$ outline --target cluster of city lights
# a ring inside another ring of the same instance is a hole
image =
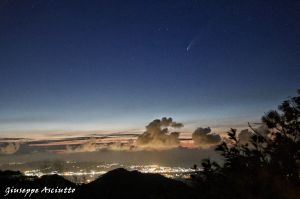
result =
[[[50,172],[46,172],[40,169],[28,170],[24,171],[24,175],[32,177],[37,176],[35,177],[40,177],[44,175],[54,175],[54,174],[66,177],[67,179],[71,179],[71,177],[76,177],[77,181],[79,177],[79,182],[84,183],[89,182],[104,174],[113,169],[122,167],[130,171],[136,170],[142,173],[147,173],[160,174],[166,177],[171,178],[189,178],[190,174],[194,173],[198,171],[198,169],[178,167],[169,167],[157,165],[124,165],[116,163],[110,164],[100,164],[95,167],[95,169],[88,170],[86,169],[80,169],[77,171],[64,171],[60,172],[55,170]]]

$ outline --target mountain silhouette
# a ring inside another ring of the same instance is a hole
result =
[[[113,199],[129,198],[132,199],[168,199],[195,198],[195,190],[191,187],[182,182],[173,179],[167,178],[159,174],[146,174],[135,171],[128,171],[122,168],[119,168],[111,171],[101,176],[93,182],[87,184],[77,185],[69,181],[58,175],[52,175],[42,176],[41,178],[33,177],[26,177],[19,172],[11,171],[0,171],[0,186],[2,197],[7,187],[39,189],[41,190],[45,187],[52,188],[60,188],[71,187],[77,190],[72,194],[57,193],[51,194],[42,193],[34,194],[29,198],[86,198],[87,196],[90,198]],[[23,198],[24,194],[17,193],[8,195],[6,198]]]
[[[134,199],[141,198],[146,199],[159,198],[166,199],[189,198],[193,198],[193,190],[184,183],[179,181],[167,178],[158,174],[147,174],[141,173],[137,171],[128,171],[122,168],[120,168],[111,171],[105,174],[96,180],[86,185],[82,185],[79,189],[79,198],[81,198],[87,194],[93,198],[129,198]]]

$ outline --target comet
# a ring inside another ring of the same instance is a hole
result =
[[[187,49],[186,47],[187,52],[197,43],[198,39],[198,37],[194,37],[192,41],[188,44]]]

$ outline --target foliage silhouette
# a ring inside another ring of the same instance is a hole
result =
[[[300,157],[300,134],[299,130],[300,126],[300,89],[297,96],[286,100],[278,107],[279,111],[271,111],[265,114],[262,118],[262,123],[267,127],[263,132],[253,128],[249,123],[249,127],[252,131],[252,135],[248,143],[240,145],[236,129],[232,129],[227,133],[228,137],[228,141],[224,141],[216,147],[216,151],[220,152],[224,159],[224,163],[222,166],[207,159],[202,160],[203,171],[192,177],[201,191],[202,197],[213,198],[270,198],[274,199],[277,198],[300,199],[300,179],[299,175]]]

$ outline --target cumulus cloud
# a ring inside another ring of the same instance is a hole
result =
[[[266,138],[268,138],[266,137],[273,138],[271,137],[275,134],[273,133],[276,133],[276,130],[271,130],[264,124],[261,125],[254,130],[257,132],[262,136]]]
[[[272,139],[273,133],[275,132],[270,131],[267,127],[266,125],[259,125],[259,126],[252,129],[253,130],[245,129],[241,130],[237,135],[238,145],[243,145],[247,144],[250,147],[254,147],[252,143],[251,137],[256,134],[256,135],[260,135],[268,139]],[[223,139],[227,144],[232,144],[232,141],[229,140],[228,137],[223,138]]]
[[[184,124],[175,122],[172,118],[168,118],[164,117],[162,119],[158,119],[154,120],[151,122],[146,126],[146,131],[138,137],[136,143],[138,147],[155,148],[174,148],[179,146],[180,140],[179,142],[179,137],[180,133],[178,132],[170,132],[170,129],[175,128],[180,128],[184,126],[182,125]]]
[[[11,142],[7,143],[3,143],[0,147],[0,154],[9,155],[16,153],[19,149],[20,147],[20,143],[16,142]]]
[[[203,147],[204,148],[212,146],[218,144],[221,140],[221,139],[220,135],[213,133],[211,133],[211,131],[210,127],[204,128],[199,127],[193,132],[192,137],[193,140],[195,145],[199,147]]]
[[[238,135],[238,143],[239,145],[243,145],[248,144],[248,146],[251,142],[251,138],[252,134],[248,129],[244,129],[243,131],[242,129]]]
[[[255,134],[255,133],[248,130],[249,129],[244,129],[243,131],[242,129],[238,135],[238,143],[241,145],[247,144],[251,146],[251,136]],[[253,128],[254,132],[255,130],[256,134],[258,134],[266,138],[272,139],[272,137],[274,134],[274,132],[271,132],[266,125],[261,125],[256,128]]]

